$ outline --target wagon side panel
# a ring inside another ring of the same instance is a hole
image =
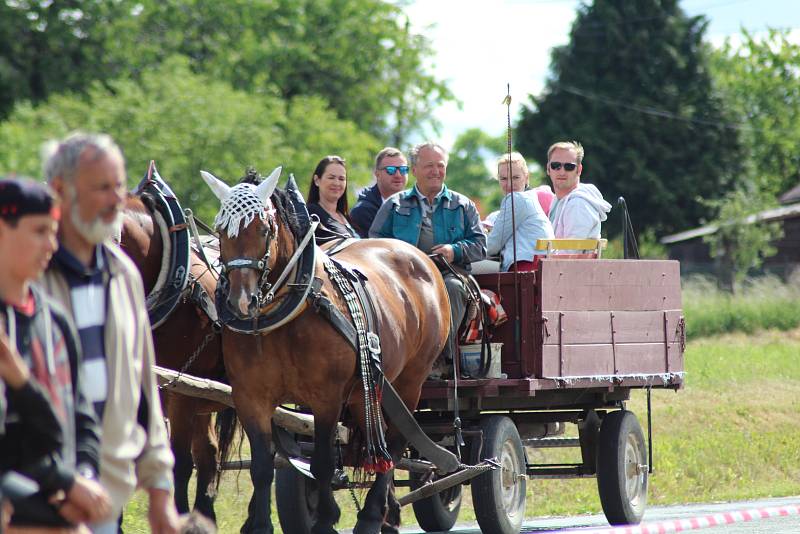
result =
[[[538,272],[537,291],[541,330],[541,361],[534,365],[540,378],[560,378],[630,376],[673,378],[683,371],[683,326],[678,262],[641,260],[567,260],[547,259],[542,262]]]

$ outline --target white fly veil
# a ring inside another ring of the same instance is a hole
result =
[[[274,216],[275,210],[270,197],[275,188],[281,172],[281,167],[277,167],[262,183],[257,186],[249,183],[241,183],[231,187],[209,173],[201,170],[201,175],[220,201],[222,206],[215,218],[214,225],[217,230],[222,231],[227,230],[228,238],[235,238],[238,234],[241,226],[247,227],[257,216],[263,219]]]
[[[257,216],[265,220],[267,213],[274,214],[274,207],[268,198],[266,206],[258,197],[255,192],[256,186],[249,184],[238,184],[231,189],[226,197],[221,203],[221,208],[215,218],[214,224],[216,229],[223,231],[227,229],[228,238],[236,238],[242,225],[246,228]]]

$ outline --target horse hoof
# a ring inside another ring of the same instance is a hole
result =
[[[382,521],[369,520],[365,520],[359,519],[356,524],[353,530],[353,534],[381,534],[383,524]]]

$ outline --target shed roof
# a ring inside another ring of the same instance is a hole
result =
[[[755,222],[771,222],[789,218],[800,217],[800,202],[789,205],[770,209],[748,216],[745,220],[746,224],[751,224]],[[717,225],[711,224],[682,232],[666,236],[660,239],[660,243],[667,245],[676,243],[715,233],[718,229]]]

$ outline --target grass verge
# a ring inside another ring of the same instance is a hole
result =
[[[649,504],[664,504],[732,500],[800,494],[800,417],[800,329],[784,332],[775,330],[747,336],[741,333],[692,341],[687,345],[686,360],[687,376],[685,389],[679,392],[653,391],[654,474],[650,478]],[[566,515],[596,512],[601,510],[594,478],[571,480],[528,480],[527,516]],[[251,487],[248,473],[227,472],[217,502],[220,533],[237,533],[245,518]],[[131,534],[148,532],[144,497],[140,493],[125,512],[125,532]],[[528,461],[579,461],[578,450],[534,451]],[[355,507],[347,492],[337,492],[337,500],[343,509],[339,528],[351,528],[355,522]],[[645,427],[646,419],[644,392],[636,391],[629,405]],[[459,522],[474,519],[468,487],[466,487]],[[409,506],[403,513],[403,524],[417,523]],[[276,515],[273,511],[276,532],[280,532]]]
[[[742,284],[737,294],[733,295],[717,289],[715,282],[711,279],[700,277],[692,277],[685,282],[683,288],[683,303],[687,329],[687,338],[692,339],[736,332],[753,333],[765,329],[789,330],[800,326],[800,282],[784,284],[774,277],[765,277],[749,280]]]

